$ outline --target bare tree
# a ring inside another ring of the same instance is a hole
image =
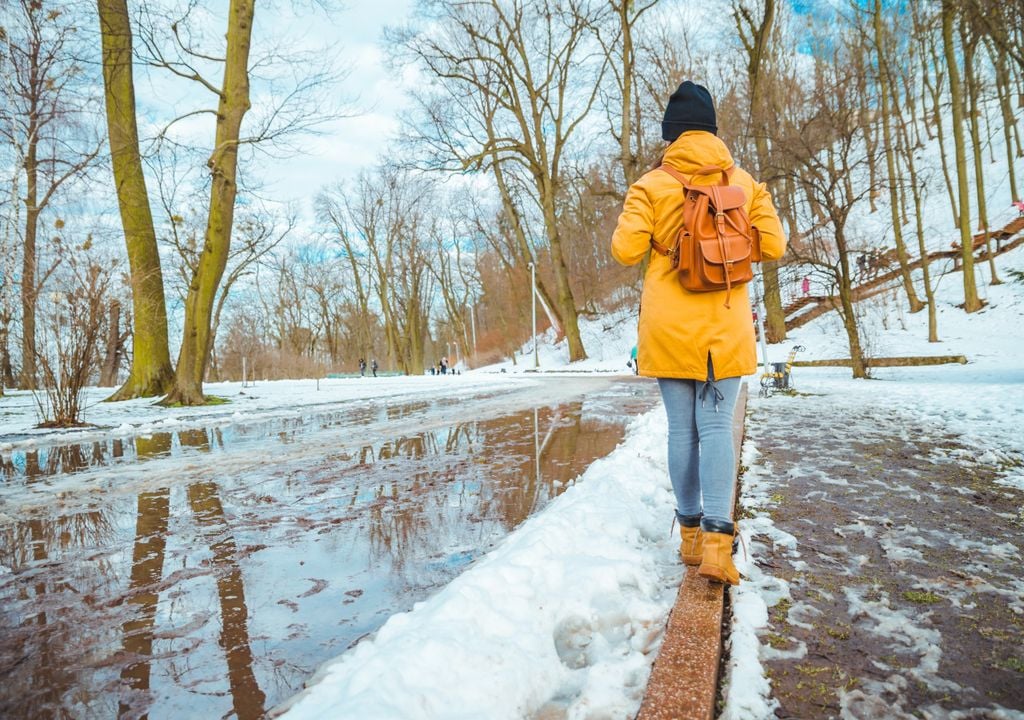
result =
[[[582,0],[489,0],[485,2],[434,0],[424,4],[433,22],[422,32],[396,38],[431,75],[439,79],[440,95],[428,98],[423,106],[428,120],[419,129],[420,140],[432,150],[439,168],[463,171],[469,169],[521,173],[530,192],[531,210],[543,227],[556,289],[555,300],[573,361],[585,358],[558,219],[561,209],[557,201],[566,179],[566,153],[595,103],[608,60],[592,41],[591,29],[604,9]]]
[[[759,165],[757,169],[759,176],[763,176],[769,164],[769,140],[767,127],[773,114],[768,103],[772,83],[770,55],[768,49],[777,20],[776,0],[763,0],[758,8],[741,0],[733,0],[733,15],[739,37],[745,51],[749,102],[749,126],[745,131],[753,137]],[[766,313],[765,333],[767,341],[774,343],[782,342],[786,337],[785,315],[782,304],[777,261],[763,262],[761,269],[764,286],[764,300]]]
[[[150,66],[193,83],[209,92],[217,106],[189,110],[170,121],[158,135],[161,143],[175,143],[169,129],[185,118],[208,115],[215,119],[214,141],[206,161],[208,198],[199,261],[189,282],[185,303],[184,331],[173,384],[163,404],[205,404],[202,386],[213,348],[213,326],[216,302],[230,254],[236,200],[239,190],[240,149],[288,150],[291,139],[315,129],[322,122],[338,115],[330,108],[320,110],[315,95],[334,79],[331,52],[300,55],[276,45],[250,53],[255,11],[255,0],[230,0],[224,46],[210,47],[205,41],[210,35],[195,16],[196,3],[187,3],[180,17],[161,14],[158,7],[140,6],[140,53]],[[251,84],[257,79],[265,90],[252,114]],[[286,64],[291,70],[283,83],[276,78],[274,69]],[[210,79],[220,72],[220,82]]]
[[[891,125],[893,121],[891,114],[894,105],[898,106],[897,84],[893,80],[891,66],[892,41],[884,26],[881,0],[874,0],[871,16],[872,20],[874,50],[876,54],[878,79],[877,91],[879,99],[880,112],[891,214],[895,244],[902,282],[911,313],[915,313],[926,307],[917,296],[910,273],[908,255],[903,237],[903,219],[900,209],[898,178],[896,166],[896,143]]]
[[[854,185],[846,181],[853,174],[866,173],[869,162],[868,145],[864,142],[860,111],[864,99],[854,90],[857,85],[845,56],[849,48],[841,46],[834,49],[835,57],[815,56],[814,85],[792,100],[800,116],[795,122],[786,122],[776,128],[776,141],[793,164],[787,171],[809,201],[820,207],[827,219],[826,223],[814,225],[792,249],[798,259],[817,268],[839,292],[838,310],[847,334],[854,378],[865,378],[868,374],[853,298],[853,275],[849,259],[854,251],[847,224],[853,210],[876,189],[868,183]]]
[[[642,173],[645,142],[642,95],[643,87],[640,81],[641,72],[637,42],[638,27],[642,18],[661,1],[647,0],[638,3],[633,0],[607,0],[610,18],[607,30],[602,22],[596,25],[597,37],[607,57],[614,90],[605,101],[611,131],[619,147],[619,160],[625,187],[631,185]]]
[[[73,51],[77,30],[68,14],[58,7],[50,7],[38,0],[17,0],[5,8],[0,31],[0,51],[5,72],[0,89],[0,136],[14,149],[15,161],[24,174],[24,195],[20,198],[25,210],[22,243],[21,291],[22,359],[20,387],[37,388],[36,357],[36,313],[37,297],[47,278],[47,272],[40,273],[37,265],[40,217],[60,190],[71,181],[81,178],[97,157],[100,145],[86,134],[77,121],[86,108],[89,99],[82,95],[82,71]]]
[[[45,319],[37,359],[42,375],[44,392],[35,394],[42,419],[41,427],[68,427],[81,424],[83,391],[93,376],[98,349],[102,338],[111,280],[113,276],[113,264],[101,264],[89,254],[90,240],[78,248],[61,248],[61,278],[45,307]]]

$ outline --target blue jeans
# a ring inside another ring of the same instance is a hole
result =
[[[694,380],[657,378],[668,418],[668,464],[670,477],[677,502],[677,515],[684,516],[704,515],[707,520],[732,521],[732,496],[735,477],[735,455],[732,430],[733,415],[740,385],[740,377],[715,380],[709,356],[708,380],[704,382]]]

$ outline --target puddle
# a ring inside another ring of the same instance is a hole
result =
[[[0,481],[21,478],[31,479],[70,474],[102,467],[186,455],[197,446],[204,450],[241,449],[247,446],[258,447],[271,443],[289,444],[322,432],[356,428],[370,424],[446,412],[459,405],[459,398],[437,398],[429,400],[405,402],[388,401],[378,403],[354,402],[355,407],[322,411],[288,417],[275,417],[249,421],[232,418],[217,418],[215,422],[230,423],[202,428],[208,439],[199,444],[180,439],[194,430],[179,430],[56,445],[19,448],[0,454]],[[474,399],[479,401],[504,396],[502,392],[475,394]]]
[[[197,717],[256,718],[297,691],[319,665],[379,628],[387,618],[430,596],[573,482],[593,459],[606,455],[622,438],[627,420],[658,402],[652,383],[602,382],[578,398],[454,423],[463,414],[452,401],[443,412],[448,424],[426,422],[439,411],[435,402],[361,408],[370,417],[409,419],[402,434],[352,443],[353,432],[339,433],[332,447],[332,427],[359,427],[353,416],[306,420],[293,426],[196,430],[22,453],[6,460],[7,483],[27,483],[36,478],[123,465],[153,474],[140,492],[113,492],[102,485],[0,521],[0,716],[7,718],[74,717],[168,718]],[[240,473],[226,460],[258,449],[273,459]],[[326,452],[293,456],[283,450],[290,443],[303,443],[312,432]]]

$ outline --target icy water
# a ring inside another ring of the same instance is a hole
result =
[[[378,403],[323,415],[15,453],[4,460],[0,503],[0,718],[257,718],[300,688],[317,666],[379,628],[388,617],[431,595],[574,481],[593,459],[606,455],[621,440],[627,420],[657,402],[656,386],[643,382],[559,378],[546,380],[541,386],[507,393],[483,393],[468,399]]]

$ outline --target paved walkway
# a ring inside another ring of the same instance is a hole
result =
[[[1024,575],[1021,570],[1024,529],[1024,492],[993,482],[1008,460],[965,443],[949,425],[894,410],[885,404],[838,397],[780,397],[754,404],[747,426],[747,439],[760,454],[753,462],[769,500],[760,508],[748,508],[747,515],[768,514],[774,522],[774,536],[760,535],[756,552],[760,568],[788,585],[790,595],[769,609],[770,627],[761,637],[763,662],[781,718],[1024,718]]]

